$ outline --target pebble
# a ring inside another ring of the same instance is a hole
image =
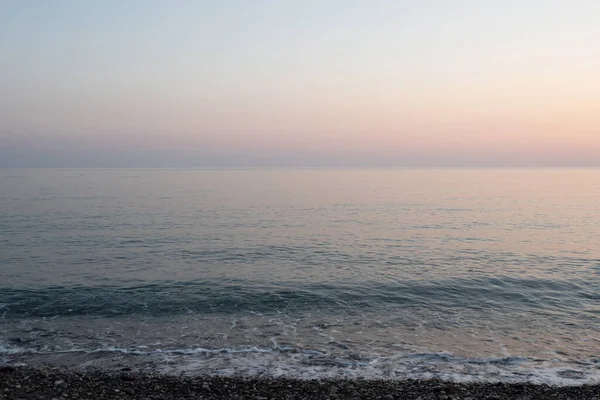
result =
[[[127,387],[123,389],[124,392],[130,395],[133,395],[134,394],[134,390],[131,388],[129,387]]]
[[[280,378],[240,378],[208,377],[198,378],[118,371],[76,371],[52,369],[36,369],[24,367],[0,367],[0,399],[14,399],[23,394],[12,392],[12,388],[21,389],[21,393],[28,391],[32,399],[55,400],[81,398],[104,400],[123,399],[171,400],[178,399],[221,399],[234,400],[249,399],[258,400],[289,399],[359,399],[402,400],[413,399],[428,400],[444,398],[465,400],[484,399],[506,400],[510,399],[531,400],[551,399],[562,400],[570,399],[597,400],[600,393],[600,385],[553,387],[544,385],[524,384],[453,383],[436,380],[377,381],[361,380],[296,380]],[[61,396],[55,397],[59,388]]]

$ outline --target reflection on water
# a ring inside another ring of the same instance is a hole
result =
[[[137,357],[140,365],[168,356],[170,368],[229,373],[252,373],[267,360],[273,367],[260,373],[308,376],[312,373],[386,377],[437,376],[456,378],[489,374],[499,379],[591,381],[596,378],[600,281],[600,201],[600,170],[292,170],[0,170],[0,363],[51,358],[54,363],[116,365],[116,357]],[[219,349],[259,349],[252,351],[210,353]]]

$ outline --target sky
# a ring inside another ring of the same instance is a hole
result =
[[[102,0],[0,0],[0,167],[504,167],[600,167],[600,1],[594,0],[359,0]]]

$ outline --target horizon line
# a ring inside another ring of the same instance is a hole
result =
[[[108,166],[104,167],[79,166],[67,167],[4,167],[0,166],[0,170],[79,170],[83,169],[90,170],[121,170],[125,169],[150,170],[280,170],[284,169],[291,170],[297,169],[341,170],[427,170],[449,170],[492,169],[497,170],[501,169],[522,170],[551,170],[582,169],[589,170],[600,169],[600,165],[592,166],[578,166],[574,165],[570,166],[313,166],[307,165],[305,166],[174,166],[162,167],[142,166],[136,167],[132,166],[112,167]]]

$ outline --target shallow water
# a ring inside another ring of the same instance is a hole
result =
[[[126,365],[172,373],[313,377],[336,376],[396,379],[433,376],[456,380],[526,381],[571,384],[600,381],[599,327],[600,303],[600,170],[14,170],[0,170],[0,363],[46,363],[81,367],[118,368]]]

